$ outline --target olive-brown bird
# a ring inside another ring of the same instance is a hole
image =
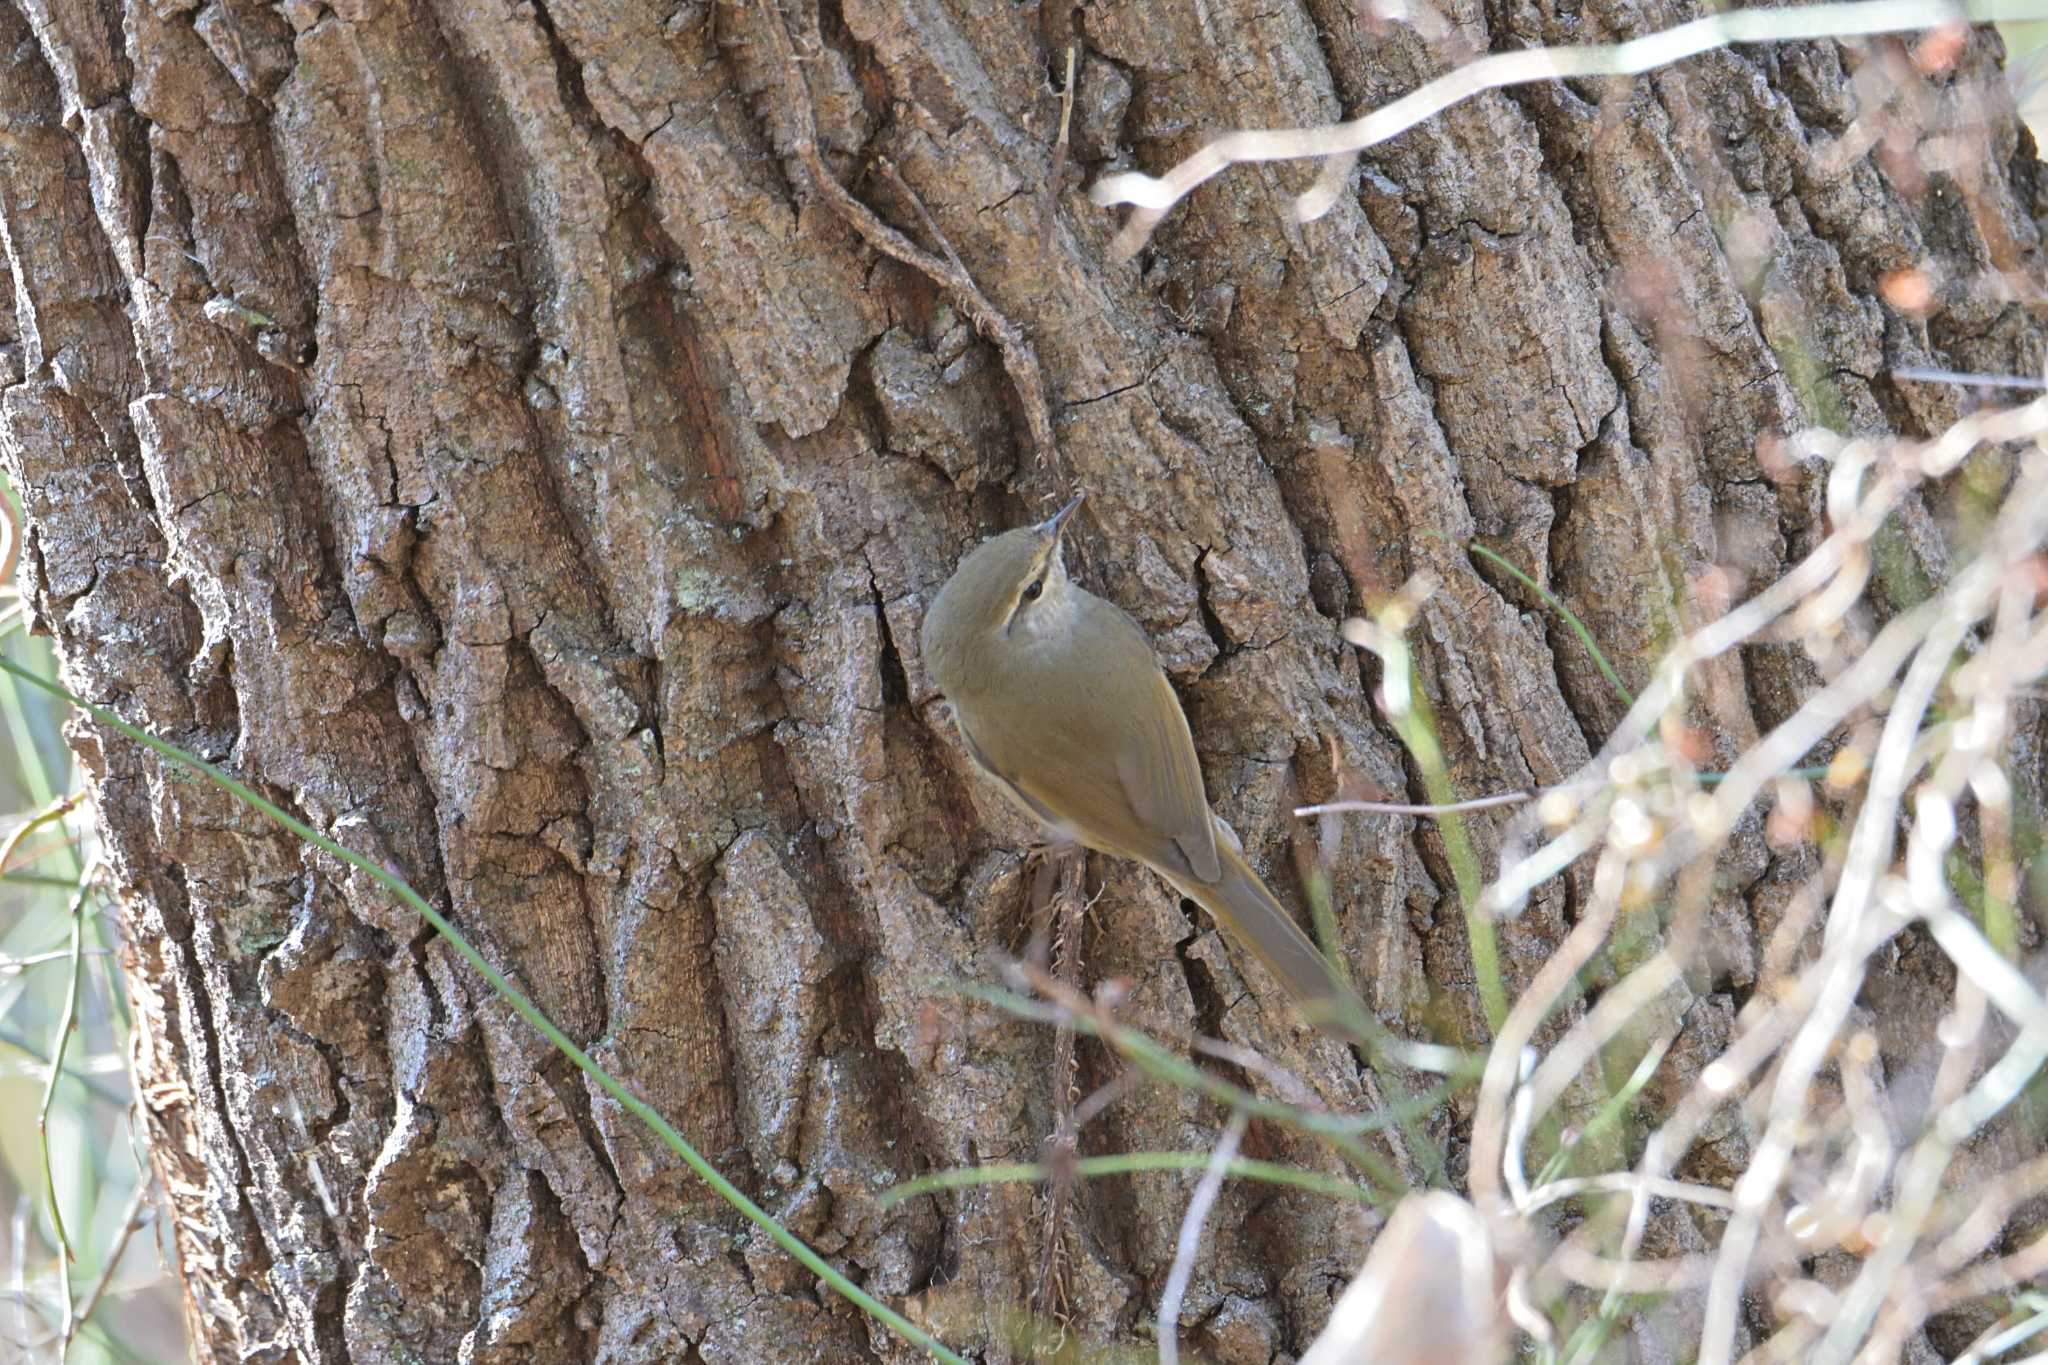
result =
[[[927,670],[948,699],[970,755],[1010,797],[1056,837],[1144,863],[1211,914],[1229,935],[1264,962],[1312,1022],[1329,1027],[1363,1018],[1363,1007],[1309,938],[1246,863],[1234,837],[1211,811],[1186,717],[1141,627],[1121,609],[1069,581],[1060,555],[1063,529],[1082,498],[1078,496],[1047,521],[996,535],[967,556],[933,601],[922,626],[921,651]]]

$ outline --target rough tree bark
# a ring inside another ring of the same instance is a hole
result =
[[[924,604],[973,541],[1084,487],[1078,572],[1147,626],[1188,706],[1213,798],[1287,897],[1299,899],[1290,805],[1355,784],[1420,794],[1338,623],[1426,569],[1441,583],[1412,634],[1461,792],[1545,782],[1578,766],[1622,708],[1568,631],[1460,544],[1491,546],[1569,600],[1632,682],[1703,601],[1770,577],[1814,538],[1815,471],[1773,465],[1768,438],[1804,424],[1929,433],[1957,415],[1955,391],[1888,378],[1895,365],[2038,373],[2046,178],[2003,100],[1997,38],[1981,31],[1925,85],[1897,41],[1725,51],[1634,81],[1534,86],[1470,101],[1369,155],[1334,213],[1301,227],[1282,214],[1313,168],[1238,168],[1201,189],[1132,265],[1106,258],[1114,225],[1077,187],[1108,164],[1160,167],[1223,128],[1322,122],[1397,94],[1476,50],[1629,37],[1695,15],[1690,5],[1452,0],[1436,46],[1349,3],[786,5],[827,168],[885,223],[942,256],[933,226],[1041,360],[1059,454],[1033,450],[1024,394],[953,295],[866,242],[819,192],[795,149],[801,113],[760,5],[522,0],[0,0],[0,219],[14,309],[0,316],[4,457],[28,508],[28,586],[77,690],[234,771],[437,900],[544,1008],[799,1233],[956,1346],[997,1358],[1058,1237],[1058,1309],[1087,1338],[1144,1339],[1191,1175],[1089,1184],[1057,1211],[1012,1185],[881,1207],[885,1186],[928,1168],[1036,1154],[1058,1091],[1108,1078],[1099,1052],[1057,1074],[1050,1033],[934,991],[943,978],[988,981],[1031,934],[1019,827],[972,777],[913,649]],[[76,727],[126,897],[140,1072],[201,1357],[279,1361],[904,1359],[909,1354],[740,1224],[377,889],[108,732]],[[1278,991],[1141,871],[1097,864],[1086,971],[1131,979],[1128,1016],[1169,1036],[1215,1033],[1263,1050],[1337,1105],[1366,1104],[1349,1057],[1303,1033]],[[1430,827],[1386,819],[1342,826],[1332,856],[1344,944],[1375,1009],[1411,1036],[1484,1036],[1445,850]],[[1371,1239],[1359,1217],[1308,1194],[1228,1189],[1182,1316],[1188,1343],[1226,1363],[1302,1348]],[[1754,946],[1813,855],[1772,851],[1753,828],[1725,872],[1718,955],[1665,1004],[1685,1057],[1710,1055],[1754,975]],[[1699,714],[1724,756],[1812,683],[1796,652],[1760,645],[1716,674]],[[1206,1147],[1219,1114],[1152,1088],[1113,1104],[1081,1134],[1085,1151]],[[1926,173],[1919,147],[1868,135],[1892,81],[1980,153]],[[1579,889],[1567,878],[1502,931],[1512,988],[1556,941]],[[1069,31],[1082,51],[1066,181],[1040,246],[1059,107],[1045,82]],[[1889,567],[1894,586],[1944,574],[1940,520],[1916,503]],[[1931,1017],[1946,986],[1905,962],[1874,988]],[[1255,1125],[1246,1152],[1322,1166],[1312,1145]],[[1881,291],[1909,267],[1937,285],[1924,308]],[[1745,1137],[1728,1130],[1694,1159],[1739,1166]],[[1655,1234],[1678,1247],[1709,1235],[1681,1215]]]

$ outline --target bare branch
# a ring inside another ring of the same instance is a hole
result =
[[[1037,458],[1043,467],[1058,472],[1059,458],[1043,372],[1033,347],[1021,328],[989,302],[917,198],[885,162],[884,169],[906,195],[945,254],[945,260],[930,254],[880,218],[833,177],[819,152],[811,97],[799,56],[775,0],[758,0],[758,7],[782,65],[795,133],[792,149],[806,167],[822,199],[873,248],[912,267],[932,280],[996,347],[1016,389]]]
[[[1178,1365],[1178,1321],[1180,1309],[1198,1256],[1203,1228],[1249,1122],[1246,1114],[1241,1110],[1234,1112],[1214,1150],[1208,1166],[1189,1201],[1177,1241],[1176,1255],[1160,1303],[1157,1333],[1160,1365]]]
[[[1490,55],[1451,71],[1390,104],[1348,122],[1317,127],[1276,130],[1240,130],[1211,142],[1160,177],[1130,171],[1104,176],[1089,192],[1097,205],[1132,204],[1135,209],[1111,247],[1115,258],[1126,259],[1140,250],[1164,215],[1192,190],[1234,163],[1328,158],[1315,186],[1294,201],[1296,221],[1313,221],[1331,208],[1357,154],[1392,138],[1461,101],[1489,90],[1549,80],[1638,74],[1732,44],[1863,36],[1938,27],[1964,19],[1972,22],[2039,17],[2038,7],[2023,0],[1974,0],[1961,6],[1942,0],[1865,0],[1785,8],[1754,8],[1721,13],[1617,44],[1547,47]]]

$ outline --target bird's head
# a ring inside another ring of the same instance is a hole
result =
[[[942,690],[953,696],[973,686],[976,670],[1000,666],[1006,647],[1027,648],[1072,618],[1074,590],[1064,568],[1060,547],[1065,526],[1084,496],[1079,494],[1046,521],[1005,532],[983,543],[964,559],[928,609],[922,629],[921,649],[927,668]]]

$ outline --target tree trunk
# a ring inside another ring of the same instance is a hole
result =
[[[1286,901],[1303,901],[1297,851],[1329,859],[1344,948],[1372,1006],[1406,1036],[1479,1042],[1487,1034],[1445,845],[1427,822],[1355,821],[1313,851],[1290,807],[1349,788],[1420,800],[1420,778],[1371,700],[1379,677],[1336,629],[1425,571],[1438,583],[1410,635],[1460,795],[1549,782],[1581,765],[1625,705],[1563,622],[1465,545],[1490,547],[1567,601],[1631,685],[1709,599],[1767,582],[1816,537],[1818,471],[1773,462],[1772,438],[1806,424],[1926,434],[1959,414],[1957,391],[1893,379],[1896,366],[2040,372],[2042,167],[2004,100],[1997,38],[1973,32],[1952,68],[1922,82],[1898,40],[1724,50],[1636,80],[1541,84],[1473,98],[1369,154],[1331,215],[1298,227],[1284,213],[1314,167],[1237,167],[1184,202],[1133,264],[1109,259],[1116,222],[1079,192],[1110,164],[1158,169],[1228,127],[1314,124],[1383,102],[1477,50],[1634,37],[1695,10],[1456,1],[1437,44],[1345,3],[785,5],[793,64],[759,3],[594,3],[0,0],[0,221],[16,309],[1,319],[4,457],[28,509],[27,584],[75,689],[233,772],[433,899],[559,1023],[797,1233],[957,1349],[1011,1356],[1027,1312],[1093,1340],[1146,1340],[1195,1172],[1086,1182],[1061,1201],[1002,1184],[882,1206],[887,1186],[931,1168],[1036,1157],[1064,1102],[1116,1070],[1085,1042],[1068,1073],[1051,1033],[945,990],[992,981],[1035,931],[1021,827],[972,772],[915,651],[923,608],[971,544],[1087,489],[1070,552],[1079,578],[1144,624],[1185,701],[1214,801]],[[75,727],[126,895],[140,1080],[202,1358],[286,1361],[848,1360],[915,1356],[747,1227],[372,882],[93,724]],[[1124,1016],[1171,1039],[1206,1032],[1258,1049],[1340,1108],[1371,1107],[1349,1055],[1305,1033],[1275,985],[1140,868],[1093,861],[1084,977],[1130,981]],[[1187,1343],[1223,1363],[1303,1349],[1371,1239],[1357,1214],[1322,1197],[1227,1186],[1180,1318]],[[1812,869],[1811,852],[1773,852],[1755,827],[1724,868],[1716,952],[1664,1014],[1707,1059],[1754,978],[1757,928]],[[798,73],[828,170],[889,227],[964,268],[1035,349],[1045,392],[968,323],[971,302],[871,244],[812,179]],[[1761,644],[1712,674],[1698,716],[1724,758],[1812,685],[1803,655]],[[1079,1134],[1084,1152],[1207,1148],[1222,1121],[1213,1105],[1153,1086],[1109,1106]],[[1566,877],[1501,930],[1511,993],[1558,940],[1581,888]],[[1972,154],[1929,174],[1877,119],[1889,94],[1962,127]],[[1944,574],[1943,527],[1915,502],[1886,573],[1894,600]],[[1045,227],[1067,33],[1081,52],[1064,183]],[[1255,1124],[1245,1154],[1328,1167],[1307,1139]],[[1036,402],[1053,414],[1056,456],[1030,439]],[[1744,1137],[1727,1132],[1708,1157],[1740,1167]],[[1500,820],[1470,822],[1489,868]],[[1433,1121],[1457,1171],[1457,1114]]]

